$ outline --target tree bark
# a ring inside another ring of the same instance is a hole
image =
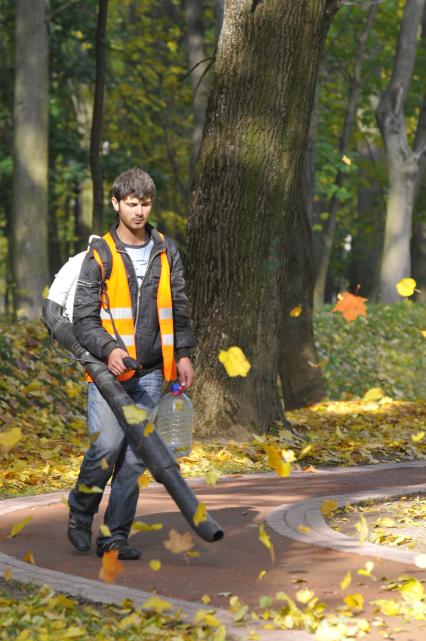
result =
[[[383,138],[388,169],[389,185],[383,251],[379,277],[378,294],[380,302],[389,303],[401,300],[395,286],[402,278],[410,276],[411,268],[410,241],[411,237],[412,217],[415,195],[417,175],[426,150],[426,144],[423,135],[417,136],[412,150],[408,144],[405,123],[404,108],[414,68],[415,61],[418,29],[422,19],[426,0],[407,0],[400,28],[392,76],[390,81],[379,102],[376,112],[377,121]]]
[[[273,0],[266,2],[236,0],[226,2],[224,20],[216,58],[214,85],[210,97],[202,145],[196,168],[188,237],[189,287],[199,345],[196,356],[197,380],[193,395],[201,433],[237,434],[248,431],[266,432],[284,418],[277,387],[279,351],[286,264],[289,251],[290,233],[299,196],[301,175],[313,101],[319,56],[327,29],[336,5],[325,0],[294,0],[291,4]],[[248,377],[229,378],[218,358],[219,350],[239,345],[252,364]]]
[[[93,185],[93,213],[92,217],[93,225],[93,233],[98,234],[102,234],[103,204],[103,179],[101,163],[102,130],[103,114],[104,93],[106,69],[106,29],[108,5],[108,0],[98,0],[98,14],[96,34],[96,70],[95,91],[91,132],[90,147],[90,166]]]
[[[339,153],[340,157],[347,153],[356,113],[361,87],[361,71],[367,42],[378,8],[378,4],[370,6],[364,28],[358,37],[358,42],[355,55],[353,74],[349,91],[342,133],[339,143]],[[328,216],[323,231],[320,255],[314,292],[314,299],[316,304],[320,305],[324,303],[327,278],[334,242],[337,213],[341,204],[335,192],[330,200],[327,208]],[[344,172],[338,171],[335,182],[336,189],[342,187],[345,179]]]
[[[203,44],[203,32],[202,3],[198,0],[185,0],[185,10],[188,38],[188,43],[189,63],[192,70],[190,75],[193,94],[193,121],[191,163],[191,167],[194,168],[201,143],[203,131],[205,111],[207,104],[209,89],[208,78],[204,75],[210,61],[205,59],[207,58]]]
[[[46,14],[47,0],[33,0],[30,11],[26,0],[16,0],[15,36],[14,136],[13,151],[14,162],[12,212],[12,267],[14,286],[14,308],[18,317],[34,320],[41,316],[42,290],[49,284],[47,231],[48,209],[48,36]]]
[[[311,230],[306,208],[304,196],[301,189],[299,198],[295,202],[296,216],[290,234],[288,266],[288,273],[284,291],[283,318],[282,316],[279,362],[279,372],[283,393],[285,409],[291,410],[312,404],[324,398],[326,394],[321,369],[317,367],[318,361],[314,339],[313,322],[313,295],[315,275]],[[292,316],[290,311],[300,306],[301,310],[300,316]]]

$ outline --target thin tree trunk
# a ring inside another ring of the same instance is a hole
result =
[[[96,71],[95,90],[90,145],[90,166],[93,185],[93,232],[99,234],[102,232],[103,208],[103,179],[101,163],[102,130],[103,114],[104,92],[106,69],[106,31],[108,4],[108,0],[98,0],[98,14],[96,34]]]
[[[358,42],[355,55],[353,74],[349,92],[342,133],[339,143],[339,153],[340,157],[347,153],[354,122],[361,89],[361,71],[367,42],[378,8],[378,4],[370,6],[364,28],[358,37]],[[322,239],[322,247],[317,272],[314,294],[315,303],[319,305],[324,303],[327,278],[333,247],[336,225],[336,218],[340,203],[336,193],[330,199],[327,211],[328,217],[324,229]],[[335,184],[337,189],[343,185],[346,175],[340,170],[336,177]]]
[[[416,184],[418,173],[421,168],[426,150],[425,132],[418,131],[412,150],[409,148],[405,125],[404,108],[415,64],[418,29],[425,9],[425,0],[407,0],[400,29],[392,76],[387,88],[382,95],[376,111],[376,116],[384,143],[389,179],[389,185],[383,251],[378,288],[379,300],[384,303],[391,303],[401,299],[395,287],[396,283],[404,277],[409,277],[411,273],[411,263],[410,246],[412,223],[412,215],[416,192]]]
[[[206,58],[206,54],[203,44],[203,18],[202,3],[198,0],[185,0],[185,9],[188,37],[189,64],[192,71],[190,75],[193,94],[193,104],[192,104],[194,124],[193,125],[192,140],[191,167],[194,168],[196,159],[197,158],[202,138],[205,112],[207,104],[209,89],[208,79],[204,74],[209,62]]]
[[[196,167],[188,241],[188,272],[194,322],[199,339],[199,346],[196,360],[197,376],[194,399],[200,430],[205,433],[237,434],[248,431],[266,432],[283,418],[277,387],[279,351],[286,264],[289,249],[290,229],[294,221],[313,100],[319,57],[327,28],[337,4],[324,1],[295,0],[291,3],[274,0],[263,2],[235,0],[226,3],[224,19],[216,60],[214,85],[210,97],[202,145]],[[217,354],[235,345],[241,348],[252,364],[248,377],[228,378]]]
[[[16,0],[15,40],[14,142],[14,161],[12,215],[12,267],[14,283],[14,305],[17,315],[32,320],[37,319],[41,316],[42,291],[49,282],[47,240],[48,200],[48,36],[46,14],[47,0],[33,0],[30,11],[26,0]]]

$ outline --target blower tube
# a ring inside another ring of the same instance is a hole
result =
[[[209,542],[218,541],[223,537],[224,532],[220,525],[207,513],[207,519],[195,526],[193,519],[199,503],[197,498],[181,475],[179,465],[155,429],[148,434],[144,433],[149,419],[144,419],[137,423],[129,423],[125,416],[123,408],[134,405],[133,401],[105,364],[96,358],[80,345],[75,336],[72,325],[67,319],[62,316],[62,306],[46,298],[43,304],[42,319],[56,340],[82,362],[86,371],[91,375],[98,389],[109,405],[134,452],[141,457],[157,482],[163,484],[190,525],[200,537]]]

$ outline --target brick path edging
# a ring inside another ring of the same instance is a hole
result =
[[[326,522],[320,511],[321,507],[325,500],[336,500],[339,507],[343,507],[347,504],[354,504],[364,502],[371,499],[376,500],[382,500],[391,497],[421,493],[426,493],[426,484],[419,484],[405,487],[380,489],[375,491],[333,495],[321,496],[291,504],[284,504],[271,511],[265,519],[268,525],[277,533],[288,538],[312,545],[329,548],[348,553],[374,557],[409,564],[415,564],[415,558],[420,553],[408,550],[398,550],[394,548],[368,542],[360,543],[359,539],[344,534],[332,529]],[[310,530],[302,533],[299,529],[300,524]]]

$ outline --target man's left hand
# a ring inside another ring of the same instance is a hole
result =
[[[191,387],[194,377],[195,376],[191,361],[189,357],[182,357],[177,363],[177,368],[179,383],[187,389]]]

